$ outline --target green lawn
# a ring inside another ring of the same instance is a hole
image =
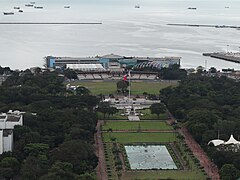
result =
[[[143,121],[145,122],[140,122],[122,121],[106,121],[105,125],[103,126],[103,130],[106,130],[110,128],[113,130],[138,130],[140,128],[142,130],[172,130],[174,129],[165,122],[158,122],[154,121],[150,122]]]
[[[103,141],[106,142],[111,142],[111,138],[116,138],[116,141],[119,143],[161,143],[172,142],[176,140],[176,134],[174,133],[130,133],[124,132],[126,133],[115,132],[111,132],[107,133],[103,133]]]
[[[174,170],[162,170],[160,171],[145,171],[139,172],[141,171],[136,172],[132,171],[133,172],[126,172],[124,177],[122,178],[125,180],[129,180],[136,179],[141,180],[139,179],[145,180],[149,179],[153,180],[164,179],[168,179],[187,180],[204,180],[208,178],[202,174],[204,173],[201,173],[197,171],[192,171]]]
[[[113,114],[113,117],[112,115],[108,116],[108,114],[106,114],[105,119],[110,120],[127,120],[128,119],[127,116],[122,116],[121,113],[124,113],[123,110],[119,110],[117,113]],[[99,112],[97,112],[98,119],[103,120],[104,120],[104,116],[103,113]]]
[[[139,119],[144,120],[165,120],[169,119],[167,114],[165,113],[159,115],[159,117],[155,114],[151,114],[151,113],[150,109],[143,109],[145,110],[140,110],[140,114],[141,113],[144,115],[139,117],[141,118]]]
[[[142,95],[144,91],[150,94],[159,94],[159,90],[169,86],[176,86],[179,84],[176,82],[169,81],[165,81],[163,82],[132,82],[131,85],[131,94],[136,95]],[[108,82],[100,81],[93,81],[89,82],[72,82],[69,84],[74,85],[78,85],[83,86],[87,88],[91,91],[91,93],[95,95],[100,94],[106,94],[104,95],[112,94],[116,94],[117,90],[116,83],[117,81]]]

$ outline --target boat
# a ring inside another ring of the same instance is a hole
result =
[[[14,15],[14,12],[3,12],[4,15]]]
[[[70,6],[64,6],[64,8],[70,8]]]
[[[43,9],[43,7],[41,6],[34,6],[34,8],[39,9]]]
[[[228,6],[224,7],[228,9],[229,7]]]
[[[190,7],[187,9],[192,10],[196,10],[198,9],[194,7]]]
[[[26,7],[33,7],[33,4],[25,4]]]
[[[14,9],[20,9],[20,7],[14,7]]]
[[[18,12],[22,12],[24,11],[20,9]]]
[[[139,5],[135,5],[135,8],[140,8],[140,6]]]

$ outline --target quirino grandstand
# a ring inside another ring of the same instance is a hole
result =
[[[60,68],[77,70],[79,72],[86,72],[84,73],[93,72],[103,72],[120,73],[124,72],[126,68],[136,69],[151,68],[155,68],[160,69],[164,67],[168,67],[171,65],[176,64],[180,65],[180,63],[181,57],[142,57],[130,56],[132,57],[123,56],[112,54],[107,54],[109,55],[90,57],[59,57],[49,56],[45,57],[45,65],[47,68],[51,68],[55,69]]]

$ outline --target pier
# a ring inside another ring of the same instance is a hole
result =
[[[227,52],[229,53],[218,52],[215,52],[211,53],[203,53],[203,56],[208,56],[214,58],[216,58],[232,62],[239,63],[240,63],[240,53],[233,53]]]

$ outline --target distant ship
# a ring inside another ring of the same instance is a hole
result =
[[[22,12],[24,11],[20,9],[18,12]]]
[[[196,10],[198,9],[194,7],[190,7],[187,9],[192,10]]]
[[[43,7],[41,6],[34,6],[34,8],[39,9],[43,9]]]
[[[14,15],[14,12],[3,12],[4,15]]]
[[[35,4],[35,2],[30,2],[30,4]]]
[[[14,9],[20,9],[20,7],[14,7]]]
[[[135,8],[140,8],[140,6],[139,5],[135,5]]]
[[[25,4],[26,7],[33,7],[33,4]]]
[[[64,6],[64,8],[70,8],[70,6]]]
[[[229,8],[227,5],[225,8]]]

